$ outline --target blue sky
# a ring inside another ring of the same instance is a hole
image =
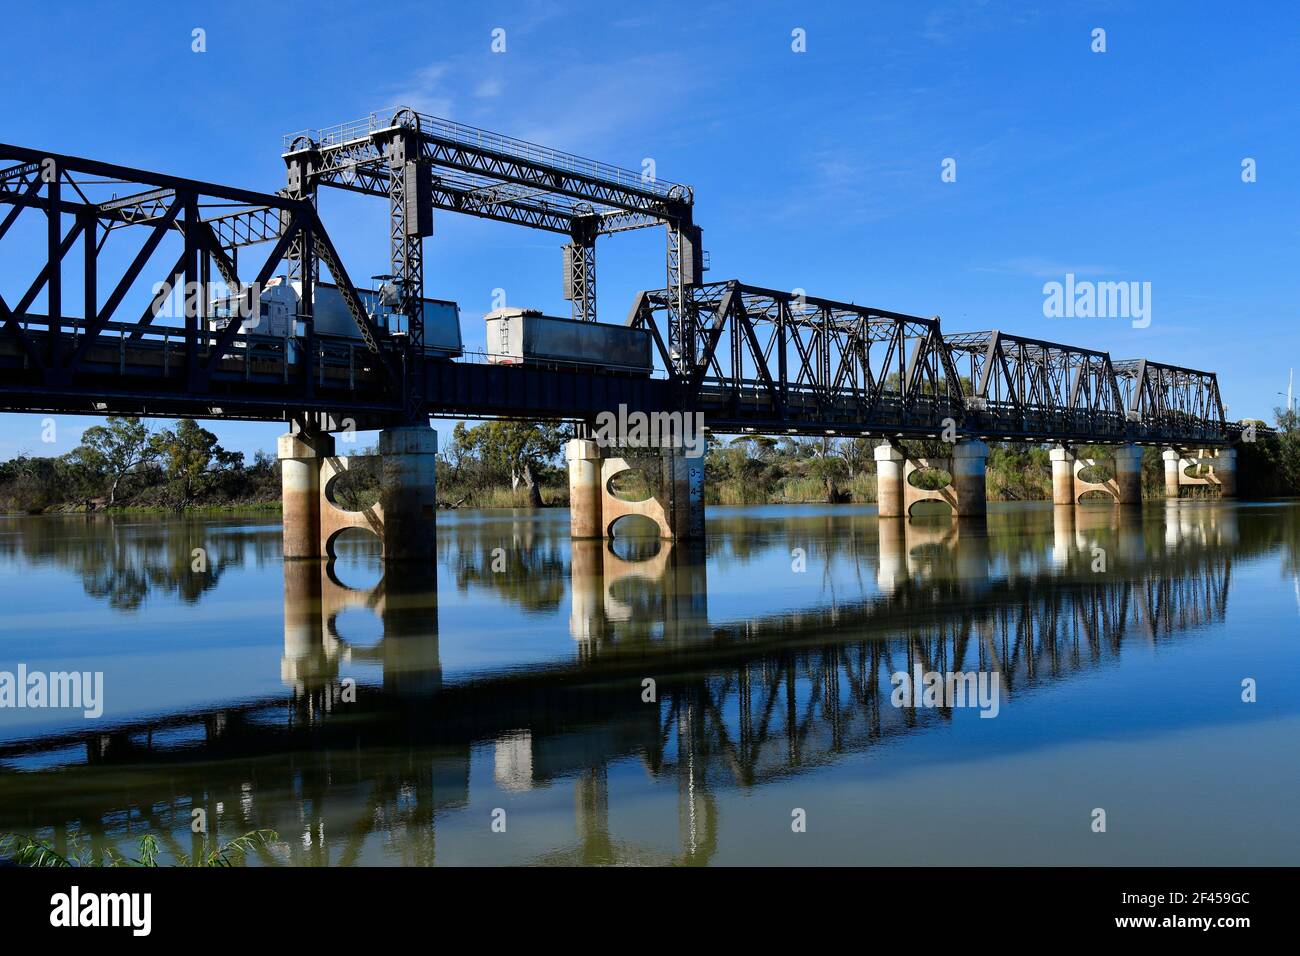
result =
[[[217,3],[27,6],[7,12],[0,140],[268,191],[283,186],[282,133],[340,123],[397,103],[635,169],[653,157],[659,178],[693,184],[714,280],[729,278],[941,318],[946,332],[994,328],[1216,371],[1231,417],[1270,416],[1297,356],[1300,129],[1295,93],[1300,77],[1300,17],[1289,3],[1235,9],[1183,3],[788,3],[514,3]],[[438,212],[435,236],[426,241],[426,295],[460,301],[466,345],[479,343],[493,288],[505,288],[510,302],[568,314],[560,293],[560,237]],[[623,321],[636,290],[663,285],[662,234],[658,230],[604,239],[598,250],[599,302],[604,321]],[[1081,280],[1151,282],[1151,324],[1141,330],[1122,318],[1045,318],[1043,284],[1069,272]],[[321,211],[354,278],[388,271],[384,203],[325,192]],[[91,419],[61,418],[56,444],[41,444],[40,417],[0,415],[0,456],[66,452]],[[246,452],[273,447],[280,424],[215,425],[224,444]],[[31,277],[0,244],[0,288],[12,302]],[[1247,156],[1257,163],[1257,182],[1243,184],[1240,165]],[[206,30],[206,53],[191,52],[193,29]],[[1106,30],[1106,52],[1091,52],[1093,29]],[[489,49],[495,28],[505,29],[506,53]],[[956,182],[940,180],[944,159],[956,159]],[[791,50],[795,29],[806,31],[806,53]]]

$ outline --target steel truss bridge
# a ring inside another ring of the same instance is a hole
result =
[[[286,188],[262,193],[0,143],[0,261],[31,270],[28,284],[0,289],[0,410],[275,420],[375,428],[438,416],[589,420],[608,409],[701,411],[714,433],[775,432],[822,435],[936,436],[955,427],[962,436],[1029,441],[1162,443],[1204,447],[1235,442],[1241,427],[1227,422],[1215,374],[1142,359],[1115,361],[1103,352],[1000,332],[944,334],[938,320],[726,281],[704,283],[704,254],[689,187],[399,108],[340,126],[285,137]],[[423,239],[431,234],[433,210],[453,211],[565,235],[565,291],[578,318],[595,320],[595,238],[662,224],[666,233],[666,287],[637,296],[626,323],[650,331],[658,358],[655,375],[637,376],[588,364],[551,364],[516,368],[426,356],[420,298],[424,293]],[[253,308],[259,288],[280,272],[301,281],[306,304],[323,267],[340,290],[359,334],[352,345],[318,339],[309,313],[291,341],[245,333],[238,321],[212,332],[209,294],[165,295],[220,280]],[[317,210],[322,186],[383,197],[389,204],[393,286],[406,327],[400,335],[382,329],[370,318]]]
[[[674,310],[671,290],[641,292],[632,308],[627,324],[651,329],[660,361],[684,392],[687,406],[703,411],[709,423],[722,421],[744,430],[858,434],[863,432],[934,435],[950,419],[964,432],[993,439],[1086,442],[1200,442],[1213,445],[1230,441],[1241,428],[1227,422],[1215,374],[1144,360],[1112,361],[1108,353],[996,331],[944,334],[938,320],[726,281],[691,287],[684,310]],[[681,324],[675,334],[664,334],[674,321]]]

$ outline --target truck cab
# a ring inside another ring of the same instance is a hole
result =
[[[232,321],[240,321],[244,334],[291,341],[306,334],[301,314],[301,282],[282,275],[272,278],[264,287],[255,308],[244,315],[242,297],[235,295],[215,299],[211,302],[209,325],[211,331],[221,331]],[[338,286],[319,281],[314,284],[312,319],[316,338],[323,343],[346,346],[363,343],[363,338]],[[458,304],[451,301],[424,298],[423,302],[425,354],[437,358],[451,358],[462,354]],[[392,296],[389,290],[358,289],[357,294],[366,313],[381,332],[391,336],[406,335],[401,316],[394,313],[391,307]]]

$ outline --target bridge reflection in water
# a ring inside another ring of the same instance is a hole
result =
[[[1237,509],[1169,501],[1164,512],[1133,523],[1114,509],[1056,508],[1049,532],[1039,511],[1034,533],[990,535],[989,523],[1029,522],[1025,513],[1007,512],[969,521],[843,520],[806,555],[808,584],[834,559],[854,568],[857,589],[823,578],[809,607],[758,614],[765,579],[753,580],[753,607],[734,619],[709,606],[708,563],[730,549],[787,550],[794,538],[777,534],[743,544],[728,535],[725,516],[711,520],[709,546],[664,542],[552,542],[516,537],[518,567],[505,574],[492,572],[491,539],[463,531],[458,584],[520,602],[561,600],[567,583],[574,654],[538,666],[443,680],[435,569],[389,565],[371,588],[347,587],[332,564],[290,561],[284,568],[283,696],[145,720],[94,733],[60,734],[0,744],[0,781],[7,791],[5,828],[44,832],[62,846],[75,829],[93,846],[128,853],[141,832],[157,833],[172,852],[193,852],[205,839],[190,833],[191,810],[206,808],[214,841],[256,828],[274,828],[287,841],[277,850],[259,850],[263,863],[342,864],[361,861],[376,838],[401,863],[434,863],[439,820],[470,805],[473,752],[487,746],[500,799],[571,780],[577,841],[537,855],[536,862],[707,862],[717,848],[721,790],[757,787],[960,719],[951,709],[894,707],[890,675],[898,670],[995,670],[1000,676],[1003,708],[1015,708],[1017,697],[1115,661],[1128,643],[1181,640],[1201,625],[1223,620],[1238,542]],[[620,839],[610,821],[610,767],[632,759],[656,782],[675,781],[678,795],[677,848]],[[344,610],[360,607],[373,613],[382,635],[370,646],[348,642],[337,624]],[[352,688],[344,666],[371,675]],[[655,701],[643,700],[645,678],[655,680]]]

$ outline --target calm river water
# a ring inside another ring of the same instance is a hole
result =
[[[0,708],[0,829],[132,854],[140,835],[154,834],[170,856],[203,846],[190,824],[200,808],[217,842],[263,827],[280,838],[249,861],[270,865],[487,863],[1300,864],[1300,503],[1149,502],[1137,517],[1106,506],[993,505],[986,521],[881,521],[865,506],[709,508],[707,545],[692,547],[642,540],[571,542],[566,511],[440,513],[437,567],[381,570],[370,540],[347,538],[334,564],[281,561],[279,522],[264,519],[0,518],[0,671],[103,673],[103,715],[54,708]],[[995,708],[947,700],[897,705],[893,674],[979,672],[999,692]]]

